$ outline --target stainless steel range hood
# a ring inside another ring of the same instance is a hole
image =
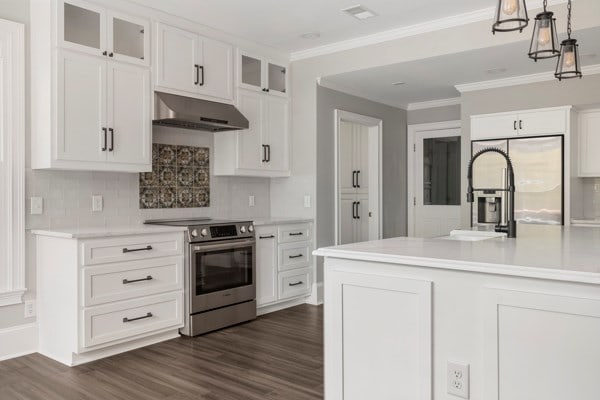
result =
[[[155,92],[155,107],[153,124],[176,127],[187,129],[215,132],[248,129],[249,125],[249,121],[232,105],[203,100],[159,92]]]

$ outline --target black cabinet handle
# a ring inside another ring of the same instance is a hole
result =
[[[359,208],[360,202],[356,202],[356,219],[360,219],[361,218],[359,214]]]
[[[111,52],[107,55],[110,57],[113,57],[114,56],[113,52]]]
[[[108,149],[109,152],[112,152],[114,149],[114,129],[112,128],[107,129],[109,130],[111,138],[111,143],[109,148]]]
[[[303,232],[293,232],[288,234],[290,235],[288,236],[302,236],[303,234]]]
[[[515,119],[513,126],[514,130],[517,130],[517,122]]]
[[[259,236],[259,239],[271,239],[276,237],[273,235],[269,235],[267,236]]]
[[[292,286],[290,287],[301,285],[303,284],[303,281],[299,281],[295,283],[289,283],[288,286]]]
[[[138,320],[149,318],[153,317],[153,313],[149,312],[144,316],[133,318],[128,318],[126,317],[122,319],[123,323],[126,323]]]
[[[352,218],[355,219],[356,219],[356,202],[353,202],[352,205]]]
[[[359,170],[357,170],[356,173],[356,187],[359,188],[360,188],[359,179],[359,175],[361,171]]]
[[[150,275],[149,275],[145,278],[137,279],[133,280],[123,279],[122,284],[126,285],[127,284],[144,281],[149,281],[153,279],[154,278]]]
[[[352,187],[355,188],[356,188],[356,170],[352,171]]]
[[[199,86],[203,86],[205,84],[204,71],[204,66],[199,66],[199,69],[201,73],[201,79],[199,85]]]
[[[148,251],[153,249],[154,248],[150,245],[147,246],[143,248],[132,249],[124,248],[122,250],[123,253],[137,252],[140,251]]]
[[[522,120],[519,120],[519,129],[523,129],[522,126]]]
[[[270,162],[271,160],[271,149],[270,145],[266,145],[267,153],[266,162]]]
[[[107,51],[103,51],[102,54],[102,55],[107,56]]]
[[[196,78],[194,84],[194,85],[198,85],[200,80],[199,75],[199,65],[197,64],[195,64],[194,67],[196,71]]]
[[[267,158],[266,157],[266,145],[263,144],[262,146],[263,152],[262,161],[263,163],[266,162]]]
[[[297,254],[299,255],[289,256],[288,255],[289,259],[294,259],[303,257],[303,254]]]
[[[103,135],[103,147],[101,149],[102,151],[106,151],[107,149],[107,128],[103,127],[102,129]]]

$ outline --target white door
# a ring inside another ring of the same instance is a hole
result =
[[[261,95],[250,92],[240,90],[239,99],[239,107],[241,112],[249,121],[249,128],[237,134],[238,146],[238,162],[237,169],[244,169],[257,170],[263,167],[265,160],[265,153],[263,145],[263,131],[264,127],[263,114],[263,101]]]
[[[258,306],[271,303],[277,300],[278,293],[277,260],[277,227],[256,227],[256,297]]]
[[[199,93],[209,96],[230,100],[233,100],[233,48],[231,45],[207,38],[202,38],[202,61],[198,61],[201,68],[201,79],[198,88]]]
[[[121,163],[138,164],[150,164],[151,123],[150,108],[150,73],[149,69],[114,63],[110,63],[108,74],[108,125],[109,129],[108,150],[108,160]]]
[[[264,103],[266,108],[265,113],[265,128],[266,138],[265,143],[267,146],[267,162],[264,164],[265,168],[271,171],[285,171],[289,170],[288,153],[288,101],[275,98],[264,97]]]
[[[355,241],[360,242],[372,240],[370,233],[370,222],[372,219],[371,212],[369,208],[369,194],[361,194],[357,195],[356,202],[357,202],[356,209],[356,232],[357,237]]]
[[[417,132],[415,136],[414,179],[414,237],[433,237],[447,235],[451,230],[460,228],[460,205],[464,195],[461,191],[461,129],[445,129],[447,130],[424,131]]]
[[[355,188],[356,182],[355,151],[355,145],[354,124],[346,121],[341,121],[339,127],[339,159],[338,176],[340,189],[341,193],[353,193],[357,190]]]
[[[157,65],[157,86],[194,93],[198,93],[198,85],[200,81],[200,73],[198,61],[199,57],[198,52],[199,46],[199,37],[197,34],[162,24],[158,24]]]
[[[88,162],[105,160],[107,151],[106,95],[107,79],[107,61],[95,57],[63,51],[58,53],[58,83],[57,88],[58,98],[56,158],[61,160],[84,161]]]
[[[369,151],[373,149],[373,145],[369,141],[369,129],[365,126],[355,124],[355,131],[356,171],[356,185],[359,192],[367,193],[369,190]]]
[[[339,244],[342,245],[356,242],[356,229],[355,225],[356,215],[356,210],[355,205],[356,201],[354,195],[342,195],[340,202],[340,223]]]

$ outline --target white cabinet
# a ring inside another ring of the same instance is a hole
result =
[[[578,141],[579,145],[578,152],[578,175],[581,177],[600,177],[600,158],[598,155],[598,149],[600,149],[600,109],[586,110],[579,113],[579,124]]]
[[[340,197],[340,244],[345,244],[368,241],[369,239],[369,220],[370,216],[369,205],[369,197],[368,193],[361,193],[357,194],[342,194]]]
[[[238,99],[240,112],[249,120],[249,129],[241,131],[226,132],[220,133],[214,137],[215,154],[215,175],[227,175],[277,177],[289,176],[289,105],[288,100],[240,89]]]
[[[255,231],[256,239],[256,300],[259,307],[263,305],[275,302],[278,296],[277,257],[277,226],[258,226]]]
[[[237,59],[238,83],[238,87],[243,88],[248,90],[259,91],[269,94],[286,97],[288,96],[288,69],[287,64],[270,60],[264,57],[248,53],[243,51],[239,51]]]
[[[569,126],[569,111],[571,107],[561,107],[544,109],[528,110],[514,112],[478,115],[471,116],[471,140],[506,138],[520,136],[532,136],[555,135],[565,134],[568,130]]]
[[[219,101],[233,102],[233,47],[228,44],[200,36],[196,33],[158,23],[156,27],[157,34],[156,47],[156,77],[155,86],[157,90],[172,91],[177,94],[213,98]]]

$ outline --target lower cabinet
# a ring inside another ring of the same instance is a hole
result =
[[[367,241],[369,240],[369,196],[367,192],[362,194],[342,194],[340,198],[340,244],[346,244]]]
[[[164,340],[177,337],[179,328],[183,326],[184,293],[183,248],[183,232],[88,238],[83,239],[50,236],[38,234],[37,243],[39,353],[68,365],[75,365]]]
[[[257,303],[258,307],[273,305],[289,300],[309,295],[312,289],[312,243],[310,239],[311,224],[292,224],[288,225],[256,226],[257,254]]]

